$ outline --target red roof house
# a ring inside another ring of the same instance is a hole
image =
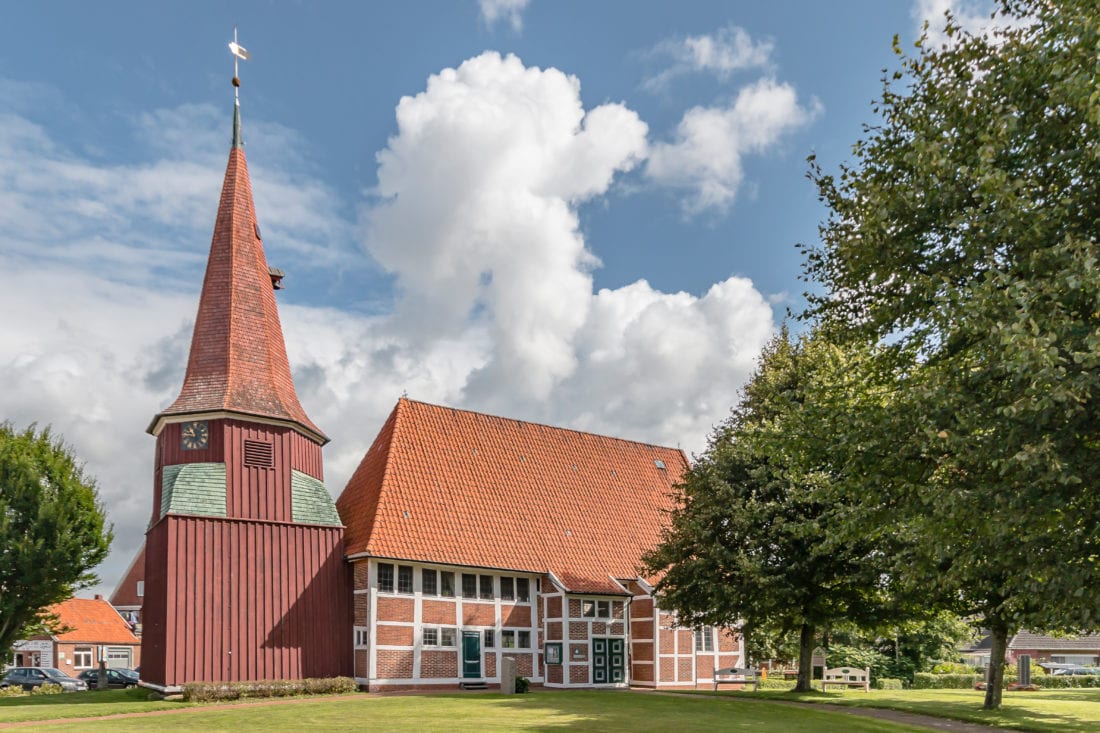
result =
[[[57,617],[57,634],[41,635],[14,644],[15,666],[53,666],[75,677],[81,671],[98,666],[101,654],[109,667],[132,668],[140,665],[140,640],[132,633],[130,625],[101,595],[92,599],[72,598],[47,608],[46,612]]]

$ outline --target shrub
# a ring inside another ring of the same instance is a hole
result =
[[[288,696],[334,694],[355,692],[358,688],[354,679],[347,677],[334,678],[313,678],[301,680],[270,680],[239,682],[196,682],[188,683],[183,686],[183,699],[192,702],[200,702],[234,700],[245,698],[283,697]]]
[[[913,684],[913,689],[972,689],[980,682],[984,682],[984,676],[980,674],[947,674],[915,673]],[[1006,685],[1017,681],[1016,675],[1005,674],[1003,682]]]
[[[899,690],[903,689],[903,684],[902,680],[894,678],[879,678],[872,683],[872,687],[875,689],[886,690]]]
[[[17,685],[4,688],[0,688],[0,698],[9,697],[16,697],[24,695],[25,693],[21,686]]]
[[[977,671],[974,666],[955,662],[938,662],[931,668],[930,673],[935,674],[973,674]]]
[[[1100,676],[1096,675],[1047,675],[1038,680],[1033,679],[1033,682],[1044,689],[1089,688],[1100,688]]]
[[[530,682],[527,678],[520,676],[516,676],[515,681],[515,693],[525,693],[529,692],[530,686]]]
[[[32,688],[29,694],[36,695],[50,695],[59,694],[63,692],[62,686],[57,684],[45,684]]]

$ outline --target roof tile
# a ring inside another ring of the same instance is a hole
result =
[[[49,607],[48,612],[58,616],[61,628],[65,630],[55,635],[57,641],[136,645],[140,642],[130,629],[129,625],[107,600],[72,598]]]

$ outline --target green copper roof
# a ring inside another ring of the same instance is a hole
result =
[[[224,463],[191,463],[165,466],[162,473],[161,516],[169,513],[226,517],[226,467]]]
[[[242,148],[243,146],[241,138],[241,129],[240,110],[239,103],[235,103],[234,109],[233,126],[232,148]]]
[[[294,522],[341,526],[341,522],[333,501],[323,483],[315,478],[293,469],[291,475],[292,509],[292,517]]]

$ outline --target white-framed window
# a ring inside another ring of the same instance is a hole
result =
[[[457,635],[455,627],[442,627],[440,630],[440,646],[447,647],[455,647]]]
[[[423,646],[439,646],[439,629],[435,627],[425,627],[422,631],[422,642]]]
[[[516,578],[516,600],[522,602],[527,602],[530,600],[529,581],[527,578]]]
[[[143,597],[144,593],[144,584],[145,586],[144,580],[138,580],[136,583],[136,593],[137,597]]]
[[[370,636],[368,627],[354,627],[354,635],[353,642],[355,648],[366,648],[368,645]]]
[[[91,669],[94,665],[94,655],[92,647],[75,647],[73,654],[73,664],[75,669]]]
[[[502,641],[501,648],[507,649],[516,648],[516,630],[506,629],[501,631]]]
[[[500,596],[502,600],[515,600],[515,595],[514,584],[515,579],[511,577],[500,577]]]
[[[133,666],[132,661],[132,650],[128,647],[108,647],[106,650],[106,663],[109,668],[130,668]]]
[[[610,618],[610,602],[605,600],[582,600],[582,616],[593,618]]]
[[[462,597],[465,598],[473,599],[477,598],[477,575],[470,573],[463,573],[461,577],[462,581]]]
[[[487,575],[479,575],[479,599],[490,600],[494,598],[494,589],[493,576]]]
[[[531,638],[530,631],[524,630],[519,630],[517,633],[517,648],[527,649],[531,648]]]
[[[495,648],[495,629],[485,629],[483,633],[483,645],[485,649],[491,649]]]
[[[446,597],[455,597],[455,573],[451,571],[440,571],[440,595]]]
[[[397,585],[397,593],[413,594],[413,568],[410,566],[398,566]]]
[[[379,591],[391,593],[394,591],[394,565],[391,563],[378,563],[378,575],[377,586]]]
[[[422,569],[422,593],[425,595],[439,595],[438,580],[438,572],[434,569]]]
[[[695,652],[714,652],[714,628],[711,626],[698,627],[694,630],[695,640]]]
[[[457,629],[453,627],[423,626],[421,633],[421,642],[424,647],[456,647]]]

